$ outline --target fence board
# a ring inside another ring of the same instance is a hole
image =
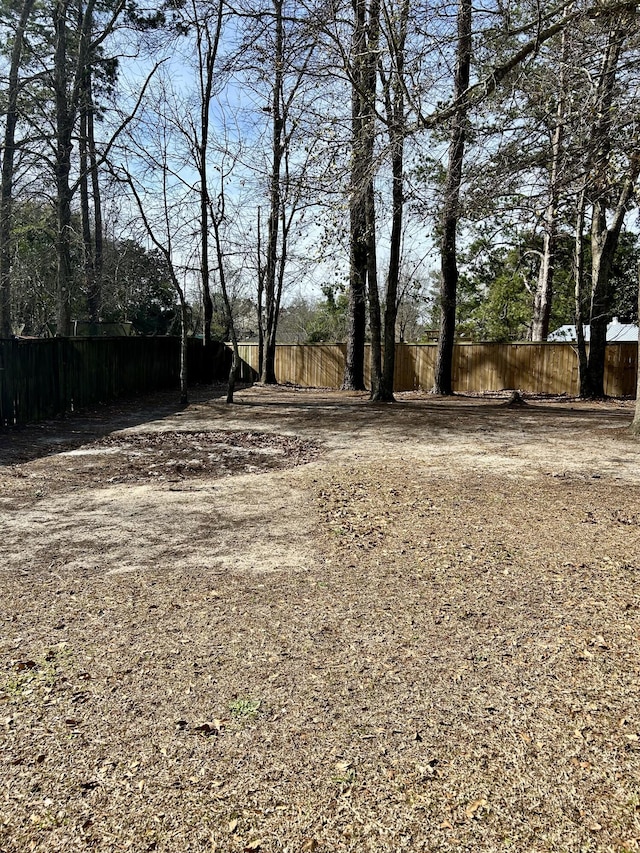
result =
[[[124,397],[178,386],[180,341],[173,337],[145,338],[141,337],[95,338],[69,338],[0,340],[0,427],[38,421],[90,406]],[[200,341],[191,339],[188,350],[188,369],[190,382],[209,382],[227,377],[231,356],[224,344],[214,343],[210,349],[205,349]]]
[[[179,381],[179,340],[175,338],[84,338],[64,339],[0,340],[0,427],[39,420],[121,397],[177,386]],[[522,344],[457,344],[454,348],[453,375],[454,390],[460,392],[496,391],[514,388],[528,393],[577,395],[578,391],[578,367],[575,346],[565,343]],[[346,353],[345,345],[279,345],[276,349],[276,374],[279,381],[310,387],[339,388],[342,383]],[[398,344],[396,351],[395,390],[428,390],[433,387],[437,344]],[[605,392],[612,396],[635,396],[638,346],[632,343],[606,345]],[[207,382],[228,377],[230,350],[218,344],[209,353],[198,340],[189,340],[189,376],[191,382]],[[258,346],[253,344],[240,344],[241,380],[250,382],[257,378]],[[369,382],[369,353],[367,347],[365,379]]]
[[[577,352],[574,345],[567,343],[467,344],[455,344],[453,364],[453,385],[455,392],[466,393],[517,389],[526,393],[576,396],[579,391]],[[276,349],[276,375],[280,383],[294,383],[302,386],[339,388],[342,383],[345,361],[345,345],[314,344],[310,345],[278,345]],[[395,390],[431,390],[434,381],[437,344],[396,344]],[[607,344],[605,374],[605,391],[612,396],[635,396],[638,346],[633,343]],[[258,347],[254,344],[241,344],[240,349],[242,358],[257,371],[258,367]],[[365,383],[370,385],[368,346],[365,353]]]

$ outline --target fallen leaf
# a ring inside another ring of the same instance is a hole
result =
[[[37,663],[32,660],[27,660],[25,661],[17,661],[14,666],[14,670],[18,672],[33,669],[37,667]]]
[[[303,844],[301,849],[302,853],[312,853],[318,848],[318,843],[315,839],[311,838],[306,840]]]
[[[230,834],[232,834],[237,830],[238,824],[238,819],[233,818],[229,823],[228,826],[228,830]]]
[[[256,851],[260,850],[261,846],[261,840],[255,840],[248,843],[244,848],[245,853],[251,853],[251,851]]]
[[[194,728],[194,731],[204,734],[205,736],[216,735],[220,732],[220,728],[216,726],[214,721],[214,724],[206,723],[200,725]]]
[[[487,804],[486,798],[480,798],[471,802],[467,807],[465,811],[465,814],[468,819],[470,819],[475,815],[478,810]]]

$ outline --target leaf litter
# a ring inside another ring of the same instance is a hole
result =
[[[145,850],[292,851],[631,851],[640,849],[640,526],[640,446],[623,433],[631,414],[629,406],[535,403],[516,411],[493,401],[402,396],[397,407],[370,407],[362,395],[256,388],[243,390],[232,410],[205,394],[183,413],[98,439],[97,448],[118,448],[116,453],[52,454],[1,467],[3,535],[0,703],[0,848],[4,851]],[[171,480],[146,475],[150,458],[168,461],[179,442],[183,461],[231,438],[251,435],[230,452],[229,471],[182,467],[179,493]],[[290,446],[300,465],[247,470],[245,449],[272,460],[274,447]],[[133,455],[151,449],[141,468]],[[229,560],[241,548],[243,562]]]

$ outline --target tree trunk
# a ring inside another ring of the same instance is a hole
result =
[[[181,331],[180,356],[180,402],[181,406],[188,406],[188,338],[187,334],[188,330],[188,308],[186,300],[180,288],[178,288],[180,303]]]
[[[566,101],[566,86],[565,71],[568,55],[568,36],[566,28],[562,35],[562,54],[560,63],[559,92],[551,149],[551,163],[549,179],[549,196],[544,218],[545,228],[543,242],[543,252],[534,300],[530,339],[534,342],[547,340],[549,331],[549,325],[553,293],[553,284],[557,247],[558,219],[558,208],[560,192],[560,174],[564,129]]]
[[[591,229],[592,273],[590,321],[590,345],[584,386],[581,390],[584,396],[595,398],[604,396],[604,379],[607,329],[610,313],[610,273],[628,203],[633,194],[634,184],[640,170],[640,158],[636,152],[631,157],[622,188],[618,195],[611,226],[607,225],[607,209],[612,191],[611,180],[608,174],[611,146],[611,117],[619,59],[628,30],[617,20],[609,33],[598,79],[596,102],[597,108],[591,132],[591,146],[589,165],[593,175],[588,186],[593,200]]]
[[[270,185],[270,204],[267,239],[267,253],[265,269],[264,290],[265,303],[264,310],[263,345],[264,349],[260,381],[265,384],[276,384],[275,361],[276,333],[278,314],[276,287],[278,245],[281,204],[280,182],[283,151],[284,122],[283,107],[284,31],[283,0],[273,0],[275,16],[275,33],[274,82],[272,92],[272,161]]]
[[[222,27],[222,3],[218,2],[214,29],[212,34],[208,19],[202,20],[197,15],[195,20],[198,55],[200,110],[200,140],[198,148],[198,162],[200,205],[201,271],[203,314],[203,343],[206,349],[211,347],[211,329],[213,314],[213,302],[211,294],[209,266],[209,198],[207,164],[210,129],[210,105],[213,89],[215,64]]]
[[[262,371],[264,360],[264,308],[263,303],[265,270],[262,262],[261,217],[261,207],[258,205],[257,216],[257,321],[258,343],[258,376],[262,376]]]
[[[396,323],[398,307],[398,290],[400,271],[400,259],[403,225],[403,208],[404,204],[403,171],[404,136],[401,130],[392,141],[392,223],[384,321],[384,356],[380,394],[380,399],[389,402],[394,400],[395,349]]]
[[[370,401],[382,401],[382,339],[381,314],[377,276],[376,234],[374,188],[372,177],[367,190],[367,273],[371,345],[370,352]]]
[[[364,92],[362,102],[362,124],[364,163],[367,173],[364,177],[366,182],[365,197],[365,222],[367,265],[367,282],[369,301],[370,347],[370,400],[375,401],[382,400],[382,331],[377,266],[376,214],[374,176],[375,112],[374,108],[377,85],[377,68],[379,48],[380,10],[380,0],[370,0],[365,61],[363,71]]]
[[[342,386],[342,390],[365,390],[364,377],[364,358],[366,319],[366,250],[362,243],[354,235],[355,229],[352,224],[351,231],[349,301],[348,305],[347,328],[347,337],[345,370]]]
[[[68,336],[70,332],[70,297],[71,275],[70,245],[71,235],[71,193],[69,184],[71,147],[71,140],[74,118],[69,112],[67,85],[67,12],[68,0],[58,0],[54,8],[55,42],[54,76],[56,115],[56,140],[55,163],[57,228],[56,239],[57,268],[56,275],[57,326],[55,333],[59,336]]]
[[[89,91],[88,69],[84,69],[80,113],[80,128],[78,144],[80,167],[79,185],[80,191],[80,207],[83,254],[83,267],[85,291],[87,303],[88,318],[91,325],[97,324],[99,317],[99,310],[95,297],[95,271],[93,257],[93,242],[91,224],[89,193],[89,182],[88,129]],[[97,329],[91,329],[91,334],[97,334]]]
[[[640,330],[639,333],[637,363],[637,387],[636,396],[635,415],[631,427],[632,433],[640,436]],[[638,316],[640,319],[640,263],[638,266]]]
[[[393,57],[395,67],[387,84],[383,79],[385,91],[385,105],[391,152],[392,184],[392,218],[384,322],[384,356],[380,399],[390,402],[394,400],[394,388],[396,341],[396,329],[403,229],[404,197],[404,148],[406,131],[405,122],[404,76],[406,39],[410,8],[409,0],[403,0],[396,31],[390,41],[393,45]]]
[[[228,378],[226,403],[231,405],[234,401],[234,394],[240,363],[239,348],[231,304],[226,283],[226,276],[220,231],[220,221],[224,214],[224,186],[219,196],[221,208],[219,217],[211,216],[214,233],[218,273],[223,299],[227,324],[230,334],[233,351],[232,361]]]
[[[456,239],[459,210],[459,200],[462,177],[468,107],[464,95],[469,85],[472,44],[471,32],[472,18],[472,0],[459,0],[458,15],[458,37],[457,60],[454,87],[454,102],[459,102],[459,107],[452,120],[447,173],[444,192],[444,207],[442,221],[441,258],[440,331],[435,371],[434,393],[448,395],[453,393],[452,375],[458,277]]]
[[[11,296],[11,238],[14,164],[16,146],[15,137],[18,115],[17,103],[19,90],[18,75],[21,61],[26,25],[34,4],[34,0],[24,0],[12,47],[7,96],[4,139],[1,153],[2,157],[0,196],[0,338],[10,338],[12,333]]]
[[[592,218],[591,240],[592,260],[592,283],[590,317],[590,343],[588,357],[585,396],[593,398],[605,397],[604,382],[604,373],[606,354],[606,340],[607,328],[610,317],[610,306],[611,296],[609,284],[610,272],[617,241],[607,227],[604,202],[598,202],[594,207]]]
[[[584,331],[584,316],[583,303],[584,281],[584,248],[583,243],[584,231],[585,208],[586,204],[585,191],[583,188],[579,200],[576,221],[574,257],[574,293],[575,321],[579,375],[579,393],[580,397],[586,396],[588,359]]]
[[[627,207],[633,193],[634,185],[640,171],[640,155],[634,155],[631,159],[628,174],[620,194],[611,226],[607,227],[606,214],[606,200],[600,197],[593,206],[591,234],[592,262],[592,289],[590,325],[590,343],[584,397],[599,398],[605,396],[604,383],[607,326],[610,318],[610,308],[611,298],[610,277],[611,269]]]
[[[211,329],[213,314],[213,301],[211,296],[209,266],[208,239],[209,235],[207,179],[206,168],[206,146],[203,142],[201,146],[200,179],[200,201],[201,261],[201,271],[203,318],[203,344],[205,348],[210,348],[211,340]]]
[[[70,184],[71,158],[73,135],[82,88],[81,84],[88,62],[88,53],[95,0],[89,0],[80,23],[78,53],[73,84],[70,92],[67,67],[67,24],[69,0],[57,0],[53,10],[55,38],[54,73],[56,141],[55,150],[56,207],[57,219],[56,249],[57,259],[56,286],[57,314],[57,336],[68,336],[70,332],[71,310],[71,292],[73,277],[71,258],[72,226],[71,217],[71,206],[73,190]]]
[[[367,219],[367,193],[369,173],[365,155],[365,110],[364,101],[366,82],[365,64],[366,44],[366,0],[353,0],[354,22],[352,41],[352,59],[351,73],[353,78],[351,96],[352,117],[351,124],[351,163],[349,208],[350,248],[349,271],[349,300],[347,322],[347,346],[345,367],[342,388],[346,390],[364,390],[364,358],[366,323],[366,283],[368,264]]]
[[[532,342],[541,342],[547,339],[549,332],[549,324],[553,293],[553,278],[555,266],[555,259],[557,244],[557,223],[555,213],[551,213],[552,207],[551,202],[547,209],[542,257],[534,300],[530,338]]]
[[[89,104],[87,119],[89,166],[91,177],[93,204],[93,277],[91,291],[89,295],[89,315],[95,317],[97,322],[100,318],[102,307],[103,266],[103,228],[102,207],[97,155],[95,139],[93,94],[90,79]]]

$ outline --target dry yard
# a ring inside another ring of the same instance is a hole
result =
[[[534,401],[513,409],[497,399],[440,399],[408,394],[395,406],[370,406],[363,395],[255,387],[241,390],[232,409],[215,393],[202,393],[182,412],[162,399],[0,436],[1,598],[0,607],[0,851],[75,851],[252,851],[297,853],[351,851],[639,851],[640,843],[640,444],[627,434],[633,404]]]

